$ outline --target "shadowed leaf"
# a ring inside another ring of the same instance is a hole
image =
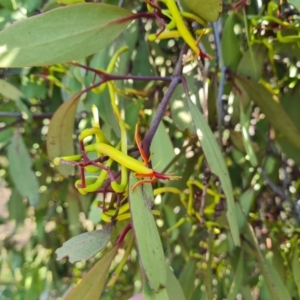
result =
[[[21,195],[28,198],[31,205],[36,206],[38,203],[40,197],[39,192],[39,183],[35,174],[32,168],[32,162],[29,153],[21,135],[16,131],[12,138],[7,150],[8,150],[9,169],[10,175],[13,181],[16,188]]]
[[[52,118],[48,129],[47,140],[47,150],[48,156],[51,161],[55,158],[58,157],[73,155],[74,153],[73,139],[72,137],[74,129],[75,114],[76,112],[78,102],[80,99],[80,94],[76,94],[60,106],[55,113]],[[74,167],[67,165],[60,165],[55,167],[63,176],[67,177],[74,174]]]
[[[104,287],[106,279],[111,263],[116,255],[118,250],[118,246],[114,246],[110,251],[105,254],[92,268],[77,286],[76,286],[69,292],[65,298],[65,300],[86,300],[99,299]]]

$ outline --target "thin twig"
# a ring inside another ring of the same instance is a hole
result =
[[[182,58],[187,48],[184,46],[181,51],[176,65],[173,74],[171,82],[168,88],[168,89],[164,95],[162,100],[158,108],[157,112],[151,125],[142,143],[142,147],[143,147],[145,153],[149,153],[150,146],[153,138],[158,127],[165,113],[167,107],[171,98],[171,97],[177,86],[181,81],[182,77]]]

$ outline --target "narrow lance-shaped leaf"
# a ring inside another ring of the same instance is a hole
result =
[[[131,16],[131,12],[119,7],[105,4],[91,3],[83,3],[54,9],[50,11],[14,24],[0,32],[0,67],[20,67],[39,66],[70,62],[88,56],[104,48],[109,44],[125,30],[130,21],[121,19]]]
[[[39,183],[35,174],[32,168],[32,162],[29,153],[23,140],[21,135],[16,131],[12,138],[7,150],[8,150],[9,170],[11,178],[14,183],[15,187],[22,196],[28,198],[31,205],[36,206],[39,200]]]
[[[75,116],[78,102],[80,99],[80,94],[75,94],[74,96],[60,106],[57,110],[52,118],[48,129],[47,140],[47,150],[49,159],[52,160],[56,157],[66,156],[74,154],[73,137]],[[66,177],[74,174],[74,167],[66,165],[60,165],[56,167],[62,175]]]
[[[196,133],[202,146],[206,159],[210,168],[212,172],[219,177],[223,189],[226,197],[227,205],[227,212],[226,214],[233,240],[235,245],[238,246],[240,245],[239,229],[238,226],[234,200],[233,195],[232,187],[227,167],[219,147],[215,138],[211,130],[208,125],[203,116],[195,105],[189,99],[188,102],[189,107],[196,130]]]
[[[118,250],[118,246],[114,246],[110,251],[105,254],[92,268],[77,286],[70,291],[65,298],[65,300],[84,300],[99,299],[103,290],[108,272],[111,264],[116,255]]]
[[[167,280],[167,274],[165,264],[165,260],[162,245],[155,220],[147,204],[153,202],[153,191],[150,183],[138,186],[133,192],[132,188],[138,180],[132,173],[130,179],[129,190],[130,208],[137,247],[141,264],[152,288],[157,292],[161,289],[165,288]]]

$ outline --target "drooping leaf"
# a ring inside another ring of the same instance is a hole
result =
[[[228,17],[225,22],[224,27],[222,33],[221,47],[222,51],[222,56],[225,66],[229,68],[235,72],[242,56],[242,53],[240,47],[240,43],[234,31],[234,27],[236,23],[236,15],[233,13],[228,16]]]
[[[20,100],[24,95],[20,90],[10,83],[2,79],[0,79],[0,94],[8,99],[10,99],[16,101]]]
[[[293,89],[289,89],[288,92],[281,97],[281,104],[284,109],[298,129],[299,131],[300,129],[300,120],[298,112],[299,112],[300,106],[300,84],[298,83]],[[279,137],[281,138],[277,140],[281,148],[287,157],[293,159],[296,164],[300,165],[300,163],[299,148],[298,148],[290,142],[284,137]]]
[[[15,187],[22,196],[28,198],[29,202],[32,206],[36,206],[38,203],[40,197],[39,192],[39,183],[35,174],[32,168],[32,161],[26,146],[21,135],[16,131],[12,137],[11,142],[8,147],[7,152],[8,150],[9,169],[10,175],[14,183]]]
[[[237,265],[234,271],[234,277],[230,287],[230,289],[226,299],[231,300],[235,300],[238,293],[239,293],[241,286],[242,285],[245,272],[244,267],[244,255],[242,249],[239,256]]]
[[[32,116],[32,113],[22,100],[22,98],[25,98],[25,95],[20,90],[10,83],[4,80],[0,79],[0,94],[4,97],[11,100],[15,101],[16,105],[22,114],[23,118],[26,119],[31,120]]]
[[[174,149],[169,135],[166,130],[166,128],[163,123],[160,123],[154,136],[151,145],[150,150],[152,154],[153,152],[153,156],[151,160],[153,165],[158,172],[162,172],[174,157],[175,155]],[[163,148],[162,145],[162,140],[163,142]]]
[[[9,212],[9,218],[12,220],[16,220],[17,223],[23,223],[24,220],[26,216],[26,207],[24,203],[21,195],[18,191],[17,189],[12,189],[12,193],[8,202],[7,205]]]
[[[189,300],[192,296],[194,290],[195,284],[194,286],[194,281],[196,274],[196,261],[192,260],[189,260],[184,266],[180,275],[179,280],[179,281],[184,292],[185,298],[185,299]]]
[[[157,292],[153,291],[147,282],[145,283],[144,284],[143,289],[142,300],[170,300],[168,296],[168,294],[166,288],[162,288]]]
[[[203,19],[209,22],[213,22],[217,20],[219,16],[222,11],[222,0],[209,0],[211,1],[203,0],[180,0],[180,2],[184,10],[192,13],[199,16]]]
[[[72,137],[74,129],[75,114],[76,112],[78,102],[80,99],[80,94],[76,94],[65,102],[59,107],[55,113],[52,118],[48,129],[47,140],[47,151],[49,159],[52,160],[57,157],[72,155],[74,154],[73,138]],[[67,165],[60,165],[56,168],[63,176],[67,177],[74,174],[74,167]]]
[[[80,260],[87,260],[92,257],[104,248],[110,239],[111,233],[111,226],[109,225],[103,229],[90,232],[83,233],[79,235],[72,238],[63,244],[63,246],[57,249],[55,252],[57,255],[57,260],[60,260],[65,257],[68,257],[70,262],[73,263]]]
[[[0,67],[17,67],[40,66],[60,63],[64,63],[79,59],[95,53],[109,44],[126,29],[127,25],[132,21],[122,19],[130,16],[132,13],[122,8],[115,6],[105,4],[91,3],[83,3],[61,7],[14,24],[0,32]]]
[[[118,250],[118,246],[115,246],[107,252],[90,270],[85,277],[81,280],[79,284],[70,291],[65,298],[65,300],[86,300],[99,299],[104,287],[106,279],[111,263],[116,255]]]
[[[259,80],[261,78],[263,70],[264,64],[265,59],[267,54],[267,50],[265,46],[263,45],[255,44],[249,48],[243,56],[240,61],[238,66],[237,71],[238,74],[250,77],[255,80]]]
[[[292,264],[292,270],[293,278],[297,288],[298,294],[299,297],[300,295],[300,268],[298,252],[298,247],[297,247],[294,249],[292,261],[291,266]]]
[[[152,288],[157,292],[166,286],[167,278],[167,274],[165,266],[165,260],[162,245],[155,220],[149,208],[153,201],[153,192],[151,184],[143,184],[139,186],[132,192],[132,188],[138,180],[132,173],[129,180],[129,189],[130,209],[132,218],[133,228],[139,256],[142,267]]]
[[[79,215],[81,211],[81,207],[78,192],[75,188],[73,184],[71,184],[66,191],[67,194],[64,197],[65,202],[67,205],[66,209],[68,224],[68,226],[71,236],[76,237],[82,232],[82,224]]]
[[[196,131],[198,137],[204,152],[206,159],[211,170],[214,174],[218,176],[221,182],[222,187],[226,196],[227,204],[227,212],[226,214],[230,229],[231,234],[235,245],[238,246],[240,245],[239,229],[238,227],[235,206],[235,200],[234,202],[232,187],[227,167],[219,147],[215,138],[212,132],[204,118],[197,107],[189,100],[187,100],[190,111]]]
[[[186,102],[186,96],[182,84],[176,86],[176,88],[171,97],[170,106],[173,120],[176,126],[182,131],[187,129],[193,134],[196,132],[192,124],[191,114],[190,116],[189,111]],[[192,73],[185,76],[188,87],[189,92],[191,97],[195,99],[198,103],[200,102],[199,95],[199,81],[196,77],[196,74]]]
[[[166,288],[168,296],[168,297],[170,300],[175,299],[180,300],[184,300],[186,299],[184,293],[180,284],[178,280],[175,276],[174,274],[168,266],[166,266],[167,270],[167,284]]]
[[[161,289],[158,293],[154,292],[149,286],[147,283],[144,283],[143,294],[139,294],[134,296],[135,297],[130,298],[130,300],[143,300],[141,299],[150,300],[174,300],[172,299],[181,300],[186,300],[185,296],[179,282],[172,271],[171,270],[166,264],[165,266],[167,274],[167,283],[166,288]]]
[[[298,148],[300,149],[300,132],[289,116],[268,90],[257,82],[250,78],[238,76],[235,81],[238,86],[242,88],[242,92],[246,92],[251,100],[255,102],[260,108],[262,112],[266,117],[266,118],[278,132],[279,132],[289,141]]]

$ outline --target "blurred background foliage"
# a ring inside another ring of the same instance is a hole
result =
[[[300,175],[299,137],[296,132],[300,129],[300,18],[298,1],[265,1],[253,0],[247,4],[243,1],[224,1],[224,10],[218,22],[212,24],[214,32],[201,39],[202,49],[214,58],[205,61],[201,75],[197,63],[186,64],[184,71],[192,98],[197,100],[220,144],[229,170],[239,215],[239,228],[241,233],[242,247],[234,248],[225,217],[226,206],[218,178],[209,172],[200,146],[193,137],[194,131],[181,87],[176,88],[169,108],[152,144],[153,165],[158,165],[158,171],[163,171],[178,153],[177,164],[173,171],[182,175],[181,181],[169,184],[182,190],[182,195],[165,195],[156,197],[155,205],[163,214],[157,220],[167,260],[180,282],[187,299],[273,299],[266,279],[269,275],[279,290],[279,299],[300,299],[300,274],[298,242],[300,219]],[[73,187],[78,175],[64,180],[48,159],[45,142],[50,119],[59,106],[73,95],[91,84],[94,75],[77,67],[65,65],[0,70],[0,299],[59,299],[89,270],[101,254],[85,262],[70,263],[65,259],[57,263],[55,250],[74,235],[101,227],[99,216],[89,209],[96,195],[81,196]],[[132,23],[121,37],[104,50],[79,62],[95,68],[106,68],[114,51],[126,44],[130,50],[121,56],[116,70],[120,74],[171,76],[183,41],[174,39],[156,43],[146,41],[145,34],[156,30],[157,24],[151,20],[140,20]],[[144,96],[120,97],[120,106],[125,113],[127,123],[134,126],[139,118],[142,128],[147,129],[166,87],[166,83],[131,81],[117,84],[120,89],[131,88],[150,91]],[[76,116],[75,135],[91,125],[91,108],[94,103],[99,109],[104,131],[111,141],[117,141],[119,136],[118,127],[106,93],[98,95],[90,92],[82,96]],[[12,23],[60,6],[54,1],[30,0],[0,0],[0,30]],[[100,299],[127,299],[142,289],[137,253],[134,248],[116,284],[106,290]],[[129,10],[144,11],[146,6],[140,1],[124,1],[123,6]],[[188,197],[192,197],[194,210],[201,212],[201,223],[185,209]],[[111,272],[115,269],[121,259],[118,255],[112,265]],[[187,184],[190,179],[198,180],[202,186]],[[117,5],[119,1],[101,1]],[[129,134],[133,145],[133,129]]]

